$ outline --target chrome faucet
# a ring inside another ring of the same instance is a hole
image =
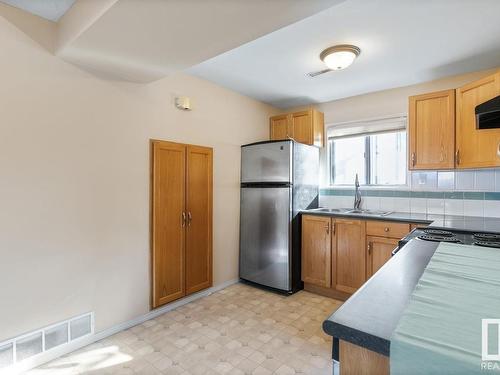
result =
[[[359,210],[360,209],[361,201],[361,194],[359,189],[360,187],[358,176],[357,172],[356,174],[355,181],[355,189],[354,208],[355,210]]]

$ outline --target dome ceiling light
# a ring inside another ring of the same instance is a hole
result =
[[[361,52],[360,48],[353,45],[343,44],[330,47],[324,50],[320,54],[320,59],[324,62],[327,67],[327,69],[316,72],[307,73],[310,77],[314,77],[321,74],[334,70],[341,70],[346,68],[351,65]]]

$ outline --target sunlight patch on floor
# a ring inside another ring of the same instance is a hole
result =
[[[121,352],[118,346],[112,345],[93,349],[90,346],[66,356],[60,358],[41,368],[32,370],[30,374],[44,375],[47,374],[57,374],[90,373],[95,371],[109,368],[120,365],[133,360],[132,356]]]

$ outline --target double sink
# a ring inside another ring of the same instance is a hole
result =
[[[374,210],[364,209],[357,209],[337,208],[317,208],[319,209],[314,209],[310,211],[324,212],[326,213],[349,214],[357,214],[363,216],[369,215],[372,216],[386,216],[392,213],[391,211]]]

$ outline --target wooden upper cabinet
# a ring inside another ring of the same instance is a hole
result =
[[[270,136],[271,140],[282,140],[292,138],[292,134],[290,133],[289,124],[290,120],[289,119],[289,115],[285,114],[286,115],[282,115],[274,116],[270,118]]]
[[[454,168],[455,162],[455,90],[447,90],[437,92],[414,96],[409,97],[409,169],[447,169]]]
[[[271,140],[279,140],[291,138],[298,142],[319,147],[323,147],[324,139],[324,114],[314,109],[308,109],[308,110],[270,117],[270,132]]]
[[[156,307],[177,299],[185,295],[184,270],[185,261],[184,246],[184,228],[185,196],[185,162],[186,150],[184,146],[175,143],[159,141],[152,141],[152,148],[152,254],[153,306]]]
[[[362,220],[335,219],[336,247],[333,252],[333,270],[335,285],[335,289],[348,293],[353,293],[366,281],[366,236],[366,222]]]
[[[367,278],[371,277],[374,273],[378,271],[392,256],[392,251],[397,247],[399,239],[394,238],[390,238],[367,236]]]
[[[500,129],[490,129],[478,130],[476,125],[475,108],[476,106],[500,95],[500,70],[498,72],[479,80],[463,86],[456,90],[456,119],[457,141],[456,149],[457,157],[457,168],[475,168],[500,166]]]
[[[328,217],[309,215],[302,215],[302,253],[301,257],[302,269],[301,275],[304,282],[324,287],[330,287],[331,285],[331,228],[331,219]]]
[[[313,144],[312,129],[312,118],[311,111],[303,111],[299,112],[292,113],[290,118],[293,137],[295,141],[306,144]]]
[[[212,200],[213,180],[212,176],[213,152],[211,148],[189,145],[187,148],[187,186],[186,207],[187,215],[186,238],[186,294],[190,294],[209,287],[212,285]]]

